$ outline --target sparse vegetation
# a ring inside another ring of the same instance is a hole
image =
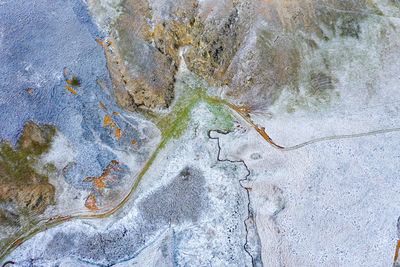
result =
[[[66,82],[72,86],[76,87],[80,86],[80,81],[76,78],[74,74],[73,75],[71,80],[66,80],[68,81]]]
[[[41,214],[45,210],[48,205],[53,204],[54,200],[55,187],[48,183],[48,176],[55,172],[56,168],[53,164],[49,163],[44,166],[40,173],[36,169],[40,156],[49,150],[52,138],[56,132],[55,128],[48,125],[38,125],[32,122],[27,122],[23,132],[16,146],[15,147],[7,142],[0,143],[0,182],[2,185],[3,192],[0,198],[0,202],[7,202],[9,207],[14,207],[10,210],[6,210],[0,209],[0,219],[1,225],[9,225],[17,227],[25,227],[28,221],[33,223],[35,215]]]

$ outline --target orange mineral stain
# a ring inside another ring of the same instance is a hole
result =
[[[137,146],[135,145],[137,144],[135,140],[132,140],[132,145],[133,145]]]
[[[97,39],[96,38],[96,42],[103,46],[104,46],[104,43],[100,41]]]
[[[246,107],[241,106],[241,107],[236,106],[227,102],[225,102],[226,105],[237,112],[240,116],[254,128],[266,141],[275,147],[279,149],[283,149],[285,148],[275,143],[268,135],[265,130],[265,127],[260,127],[253,122],[250,117],[250,109]]]
[[[98,210],[98,208],[96,204],[96,199],[94,195],[95,192],[99,193],[101,197],[103,189],[107,187],[107,182],[111,182],[112,183],[116,182],[116,178],[119,176],[115,173],[118,172],[123,172],[123,170],[118,167],[119,163],[118,161],[114,160],[112,160],[106,167],[103,171],[102,175],[98,177],[88,177],[82,182],[92,182],[93,186],[93,190],[92,191],[87,198],[85,202],[85,205],[88,209],[93,210]]]
[[[88,182],[94,178],[92,177],[87,177],[87,178],[82,181],[84,182]]]
[[[85,208],[86,206],[89,210],[94,211],[99,210],[99,209],[96,204],[96,202],[97,202],[93,192],[91,192],[87,198],[85,202]]]
[[[119,115],[119,112],[113,112],[113,115]]]
[[[108,126],[112,121],[111,117],[108,115],[106,115],[104,119],[104,127]]]
[[[33,92],[31,91],[33,90],[29,89],[26,91],[30,94]]]
[[[98,178],[94,177],[93,180],[93,184],[94,188],[96,188],[100,193],[102,189],[106,187],[106,185],[104,181],[105,180],[105,176],[104,178],[103,175]]]
[[[281,146],[276,144],[268,135],[265,130],[265,127],[261,127],[261,128],[257,125],[253,125],[253,126],[258,133],[268,142],[276,147],[280,149],[281,149],[285,148]]]
[[[103,109],[107,111],[107,107],[101,102],[99,102],[100,105]]]
[[[116,134],[115,132],[117,140],[119,140],[119,139],[121,135],[121,129],[117,128],[116,130]]]
[[[394,259],[393,266],[395,265],[398,258],[399,251],[400,247],[400,240],[397,241],[397,242],[395,254]]]
[[[75,95],[77,94],[75,90],[68,86],[65,86],[66,90],[67,89]]]

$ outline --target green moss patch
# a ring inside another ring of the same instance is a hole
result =
[[[0,143],[0,182],[3,187],[3,194],[0,198],[0,201],[6,202],[19,210],[16,215],[19,223],[25,216],[24,214],[34,214],[43,212],[48,203],[51,203],[55,192],[54,187],[48,183],[48,175],[55,172],[57,168],[52,164],[47,164],[43,167],[43,171],[39,173],[36,169],[40,156],[49,150],[51,145],[51,141],[56,131],[54,127],[47,125],[38,125],[32,122],[27,122],[23,132],[15,148],[7,142]],[[0,210],[0,214],[6,215],[8,212]],[[3,219],[1,222],[7,223]]]

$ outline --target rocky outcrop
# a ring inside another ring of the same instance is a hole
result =
[[[307,88],[303,94],[319,100],[326,98],[333,86],[328,63],[310,65],[304,58],[306,54],[318,48],[318,41],[327,42],[334,36],[359,38],[360,30],[359,22],[365,17],[364,12],[379,14],[379,10],[368,1],[328,1],[319,2],[310,0],[306,1],[240,1],[234,0],[197,2],[191,0],[169,1],[140,1],[126,0],[121,3],[121,15],[115,21],[110,32],[117,40],[114,50],[120,52],[121,58],[113,65],[123,66],[127,69],[122,76],[127,91],[118,89],[117,99],[123,99],[123,108],[132,100],[136,105],[168,107],[174,95],[174,77],[182,57],[188,70],[204,78],[212,86],[225,86],[225,94],[230,101],[237,102],[250,107],[268,106],[276,101],[284,88],[298,95],[301,87]],[[315,90],[315,74],[328,79],[329,86],[316,86],[328,90]]]
[[[55,133],[55,128],[49,125],[39,125],[32,121],[28,121],[25,125],[24,129],[20,138],[17,145],[18,149],[28,153],[31,153],[35,155],[39,155],[48,150],[50,146],[51,139]]]
[[[48,183],[38,184],[25,184],[21,185],[17,184],[9,183],[7,184],[0,184],[0,202],[9,202],[16,203],[20,207],[25,207],[29,210],[27,211],[31,211],[35,214],[40,214],[46,209],[48,205],[52,204],[54,198],[55,190],[54,186]]]
[[[4,142],[1,144],[0,155],[0,203],[9,203],[9,207],[14,207],[18,216],[25,216],[22,214],[29,214],[36,215],[42,213],[54,201],[55,187],[48,182],[48,177],[36,171],[36,165],[38,157],[49,149],[52,136],[55,134],[55,128],[48,125],[39,125],[31,121],[26,123],[24,130],[15,148],[9,144]],[[7,214],[14,214],[9,210],[1,210],[0,204],[0,212],[3,216],[2,223],[8,220]],[[45,168],[51,169],[52,165]]]

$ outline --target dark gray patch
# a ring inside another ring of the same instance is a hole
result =
[[[262,158],[262,156],[258,153],[252,153],[250,157],[252,160],[257,160]]]
[[[68,255],[76,255],[80,260],[96,264],[112,264],[135,257],[139,253],[143,247],[147,246],[159,229],[164,228],[170,223],[179,223],[188,220],[197,221],[201,212],[207,203],[207,197],[204,192],[205,180],[203,175],[200,170],[192,167],[185,167],[171,183],[159,189],[138,204],[141,216],[136,217],[128,229],[124,227],[104,233],[79,233],[81,234],[59,233],[55,234],[52,240],[47,247],[45,258],[53,259],[58,258],[62,258]],[[161,248],[165,262],[169,260],[172,249],[166,242]]]
[[[206,200],[206,196],[204,193],[204,188],[205,182],[204,177],[200,171],[192,167],[185,167],[175,179],[168,185],[158,190],[139,204],[139,208],[143,215],[144,219],[152,223],[158,222],[167,223],[179,223],[186,220],[197,221]]]
[[[360,23],[362,16],[358,15],[350,14],[352,15],[343,15],[341,20],[339,21],[338,30],[339,28],[339,33],[341,37],[351,37],[359,39],[360,33],[361,35],[361,30]]]
[[[48,252],[44,256],[44,258],[57,258],[58,256],[62,256],[67,255],[73,252],[74,248],[76,245],[76,241],[79,236],[79,235],[75,233],[71,233],[67,234],[62,232],[56,232],[53,237],[52,240],[47,247],[46,252]]]

